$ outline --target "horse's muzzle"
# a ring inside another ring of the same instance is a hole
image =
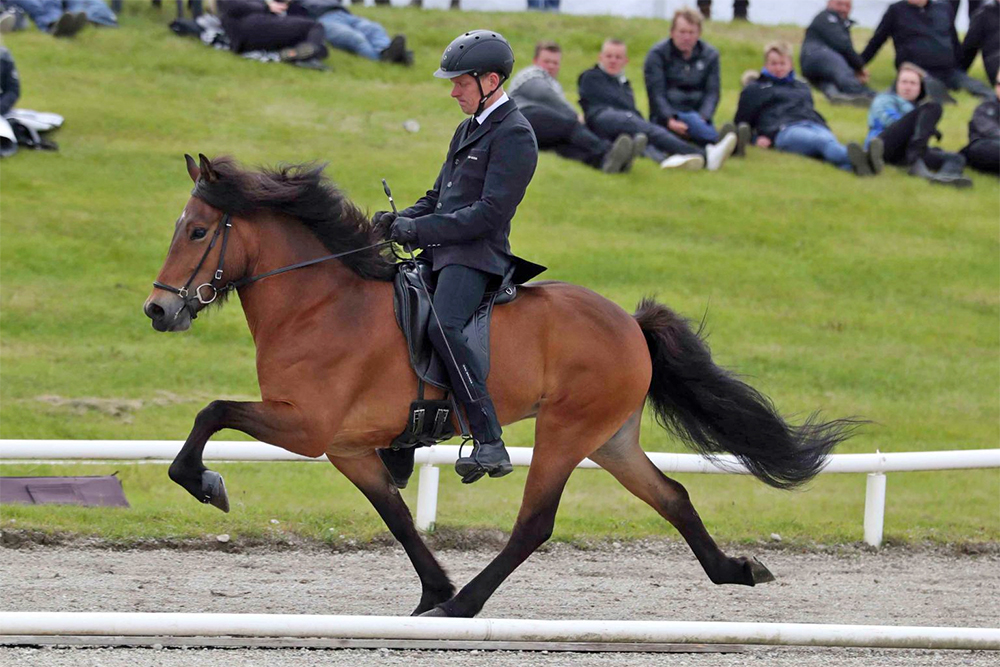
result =
[[[143,311],[151,320],[153,329],[162,332],[176,332],[185,331],[191,327],[191,315],[183,300],[179,298],[159,297],[152,297],[144,304]]]

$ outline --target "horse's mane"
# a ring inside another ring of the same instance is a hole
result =
[[[204,173],[197,183],[194,194],[212,206],[233,215],[245,215],[268,210],[294,218],[310,229],[332,254],[372,245],[383,241],[365,213],[351,202],[323,172],[326,163],[280,164],[274,169],[263,167],[258,170],[244,169],[233,157],[221,156],[211,161],[212,177],[206,179]],[[374,248],[344,256],[339,260],[364,279],[390,280],[395,270],[393,262],[385,253],[384,248]]]

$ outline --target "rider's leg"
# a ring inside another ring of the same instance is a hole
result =
[[[440,324],[432,317],[428,331],[429,339],[440,357],[444,360],[455,395],[465,409],[475,443],[472,455],[461,459],[456,467],[467,481],[474,481],[486,473],[496,476],[508,473],[512,469],[501,439],[502,431],[492,402],[487,392],[482,370],[478,367],[462,330],[482,301],[491,276],[485,272],[459,265],[449,265],[438,273],[434,304]],[[475,479],[468,479],[469,474],[475,475]]]

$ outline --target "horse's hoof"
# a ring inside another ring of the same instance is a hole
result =
[[[207,470],[202,473],[202,495],[201,499],[203,503],[210,504],[227,513],[231,510],[224,482],[222,476],[214,471]]]
[[[774,576],[755,556],[749,563],[754,585],[776,581]]]
[[[420,617],[448,617],[448,615],[440,606],[434,608],[421,614],[420,613]]]

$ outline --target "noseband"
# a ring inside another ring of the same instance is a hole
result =
[[[225,255],[232,223],[230,213],[225,213],[215,231],[209,244],[191,275],[183,287],[179,288],[157,281],[153,282],[154,287],[174,293],[183,298],[184,304],[175,317],[184,309],[188,309],[192,319],[197,319],[197,308],[192,304],[196,301],[203,306],[214,302],[220,292],[215,283],[223,279]],[[192,294],[189,290],[192,284],[219,238],[221,231],[222,241],[218,265],[211,281],[203,283],[197,286]],[[222,293],[235,288],[234,282],[230,282],[221,288]],[[203,291],[211,290],[210,296],[203,296]]]
[[[230,214],[225,212],[213,235],[209,244],[194,270],[184,286],[179,288],[157,281],[153,281],[154,287],[176,294],[183,299],[184,304],[177,312],[175,319],[183,309],[187,309],[192,319],[196,319],[198,308],[196,302],[203,306],[213,303],[219,295],[269,277],[351,254],[389,245],[392,241],[385,241],[339,253],[328,255],[287,266],[260,274],[221,284],[224,273],[225,254],[232,223]],[[191,293],[190,288],[221,234],[222,238],[218,265],[211,281],[200,284]],[[210,291],[210,296],[203,296],[203,291]]]

